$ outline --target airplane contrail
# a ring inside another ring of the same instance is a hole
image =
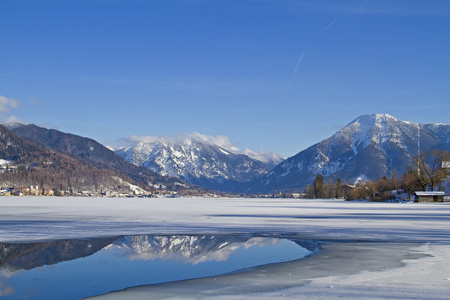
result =
[[[310,45],[314,43],[320,36],[337,22],[342,21],[349,17],[357,14],[361,12],[362,8],[371,0],[367,0],[363,3],[359,6],[359,7],[347,14],[342,17],[335,19],[325,26],[313,40],[310,44]],[[309,47],[306,47],[301,54],[294,69],[291,79],[285,91],[285,95],[287,94],[298,72],[299,67],[302,60],[308,48]]]
[[[355,15],[361,12],[363,7],[371,0],[366,0],[365,2],[360,5],[360,6],[349,13],[343,16],[332,21],[326,26],[324,27],[318,35],[319,36],[327,30],[337,22],[342,21],[346,19],[351,16]]]
[[[287,88],[285,92],[285,94],[287,94],[291,86],[296,75],[302,59],[306,51],[306,48],[301,54],[298,60],[295,68],[291,77],[291,79]]]
[[[347,16],[348,18],[348,15],[340,19],[336,19],[331,22],[321,30],[321,32],[317,35],[319,36],[329,28],[335,23],[346,18]]]
[[[448,81],[442,82],[429,85],[418,88],[413,89],[399,92],[395,93],[376,99],[376,100],[380,100],[393,97],[411,93],[427,89],[439,86],[450,84],[450,80]]]

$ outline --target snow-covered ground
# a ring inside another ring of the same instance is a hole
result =
[[[262,266],[249,271],[212,278],[196,279],[159,285],[139,287],[102,296],[113,299],[173,298],[178,299],[211,297],[220,299],[259,298],[277,298],[284,297],[310,299],[346,298],[391,299],[448,299],[450,291],[450,204],[408,204],[347,202],[339,200],[261,199],[148,199],[0,197],[0,242],[38,241],[65,238],[77,238],[139,234],[248,234],[274,236],[284,236],[301,240],[315,240],[320,242],[322,251],[306,259],[287,263]]]

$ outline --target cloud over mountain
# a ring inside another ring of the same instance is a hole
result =
[[[11,110],[16,108],[20,105],[19,101],[14,99],[8,98],[2,95],[0,95],[0,120],[4,121],[5,122],[16,122],[20,120],[14,116],[13,117],[10,113]]]

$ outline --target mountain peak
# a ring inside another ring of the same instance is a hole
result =
[[[354,124],[362,123],[367,124],[380,124],[386,122],[392,122],[399,121],[399,120],[392,116],[386,113],[379,113],[377,114],[370,114],[362,115],[355,119],[346,126],[346,127],[351,125]]]
[[[386,120],[388,119],[393,120],[397,120],[396,118],[386,113],[383,113],[379,114],[374,114],[375,118],[378,120]]]
[[[9,123],[4,123],[3,126],[4,126],[10,130],[12,130],[16,128],[19,128],[25,126],[25,125],[19,122],[7,122]]]
[[[347,140],[351,139],[353,152],[356,154],[360,151],[364,149],[372,143],[379,144],[398,138],[398,132],[394,129],[402,126],[400,124],[405,122],[400,121],[388,114],[370,114],[366,115],[363,115],[359,117],[337,133],[338,134],[346,136]]]

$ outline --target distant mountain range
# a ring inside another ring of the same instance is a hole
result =
[[[399,120],[387,114],[362,115],[330,137],[285,160],[251,187],[251,191],[298,190],[312,183],[317,174],[324,176],[325,180],[341,178],[343,182],[353,183],[359,180],[375,180],[385,176],[390,176],[395,168],[400,177],[405,171],[407,166],[412,164],[415,158],[421,152],[428,152],[433,149],[450,151],[450,126],[441,124],[419,124]]]
[[[59,155],[61,163],[57,169],[70,179],[73,173],[67,171],[67,165],[72,165],[69,169],[84,168],[86,175],[80,182],[88,183],[99,176],[91,173],[109,171],[115,178],[120,177],[127,182],[149,188],[160,186],[167,186],[172,189],[191,189],[197,185],[207,189],[244,193],[260,193],[286,191],[302,191],[305,186],[312,183],[317,174],[321,174],[326,181],[340,178],[342,182],[353,183],[359,180],[376,180],[384,176],[390,176],[395,168],[400,177],[420,152],[428,152],[433,149],[450,151],[450,126],[441,124],[419,124],[399,120],[387,114],[362,115],[330,137],[285,160],[278,155],[253,152],[249,150],[243,151],[227,148],[199,134],[188,135],[183,138],[154,138],[140,141],[129,147],[116,149],[112,151],[94,140],[33,125],[8,124],[1,130],[0,158],[13,160],[18,162],[29,159],[28,166],[37,171],[43,170],[46,159],[40,158],[30,160],[30,156],[44,157]],[[38,148],[43,154],[35,154]],[[256,159],[259,155],[265,159]]]
[[[252,158],[245,154],[235,153],[216,144],[209,142],[201,134],[193,134],[182,139],[166,138],[153,139],[149,141],[142,141],[131,147],[116,149],[116,153],[128,161],[138,166],[144,166],[160,174],[167,176],[167,175],[179,178],[192,184],[199,185],[205,188],[215,190],[235,192],[241,190],[242,185],[266,174],[275,163],[279,163],[284,159],[279,156],[273,155],[272,160],[264,162]]]

